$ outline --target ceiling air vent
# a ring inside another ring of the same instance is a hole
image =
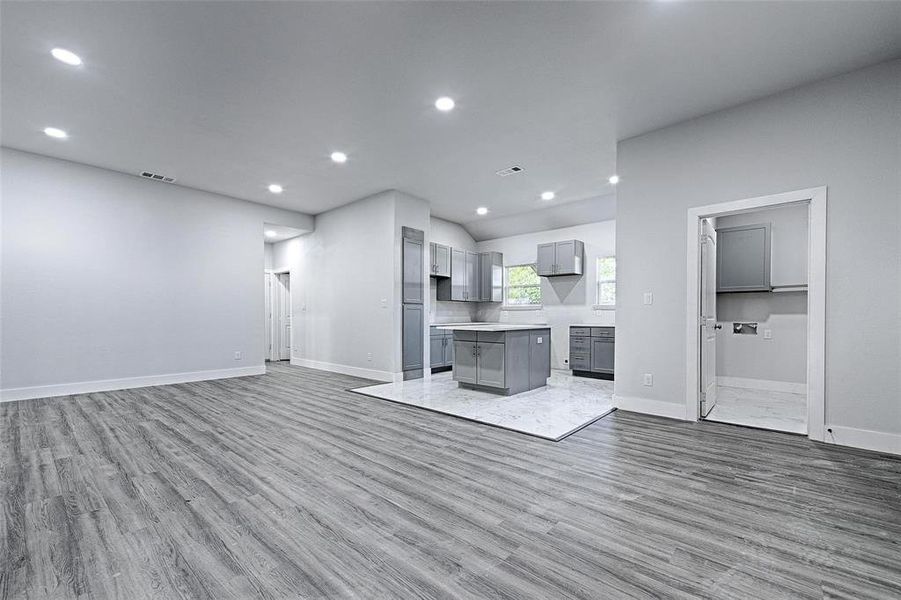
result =
[[[173,183],[177,180],[173,177],[170,177],[146,171],[139,173],[142,177],[150,179],[167,183]]]
[[[497,171],[496,175],[504,177],[518,173],[522,172],[523,168],[519,166],[513,166]]]

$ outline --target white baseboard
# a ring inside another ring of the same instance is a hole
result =
[[[886,453],[901,455],[901,434],[897,434],[839,426],[827,425],[824,442],[837,445],[852,447]],[[828,427],[832,430],[830,434]]]
[[[803,394],[807,392],[807,383],[786,382],[780,381],[746,378],[723,376],[717,376],[717,384],[721,386],[739,388]]]
[[[63,396],[117,390],[228,378],[265,374],[265,365],[252,366],[226,369],[207,370],[178,373],[70,383],[28,387],[12,388],[0,390],[0,402]]]
[[[623,396],[614,394],[613,398],[616,409],[682,420],[686,419],[685,409],[685,405],[679,402],[669,402],[633,396]]]
[[[291,365],[306,367],[321,370],[369,379],[387,382],[401,382],[403,377],[402,373],[394,373],[386,371],[356,367],[353,366],[293,357],[289,360]]]

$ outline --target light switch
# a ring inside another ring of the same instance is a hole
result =
[[[652,305],[653,303],[653,296],[652,292],[645,292],[643,295],[643,304],[646,305]]]

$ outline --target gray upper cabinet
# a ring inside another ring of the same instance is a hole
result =
[[[450,277],[451,273],[451,248],[445,245],[432,242],[430,245],[430,276],[435,277]]]
[[[423,270],[423,242],[419,240],[403,238],[403,303],[422,303],[424,299]]]
[[[771,291],[770,269],[771,257],[771,227],[768,223],[717,229],[716,251],[717,261],[717,292],[736,292]]]
[[[499,302],[503,301],[503,254],[496,252],[478,253],[460,249],[446,247],[449,254],[449,277],[436,276],[437,280],[436,296],[438,301]],[[433,251],[440,257],[441,245]]]
[[[539,244],[537,250],[537,272],[539,276],[583,275],[584,243],[578,240],[566,240],[552,243]]]
[[[479,300],[485,302],[503,302],[503,255],[498,252],[486,252],[480,254],[480,271]]]

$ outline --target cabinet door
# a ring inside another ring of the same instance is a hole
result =
[[[444,366],[453,366],[454,358],[454,343],[452,335],[444,338],[445,339],[444,352]]]
[[[556,269],[555,274],[560,275],[582,275],[582,243],[576,240],[567,240],[556,243]]]
[[[465,259],[466,287],[464,297],[465,301],[478,301],[480,296],[479,287],[479,254],[467,251]]]
[[[556,258],[556,243],[538,244],[537,257],[537,272],[539,276],[549,276],[555,274]]]
[[[445,342],[446,338],[443,336],[430,336],[430,367],[434,368],[437,367],[441,367],[445,365]]]
[[[612,374],[614,370],[614,344],[613,340],[606,338],[592,338],[591,355],[591,371],[595,372],[610,373]]]
[[[502,388],[506,387],[505,382],[505,343],[482,342],[478,342],[477,356],[478,360],[478,384],[481,385]]]
[[[404,304],[402,313],[402,370],[423,369],[423,344],[424,340],[423,321],[423,304]]]
[[[404,238],[403,243],[403,290],[402,303],[423,303],[423,241]]]
[[[476,342],[472,341],[466,341],[454,340],[453,345],[454,362],[453,365],[453,379],[459,382],[473,384],[477,384],[477,371]]]
[[[466,253],[462,250],[452,249],[451,254],[451,295],[450,300],[459,301],[465,300],[466,264]]]
[[[439,277],[450,277],[450,248],[447,246],[439,244],[435,244],[435,255],[433,260],[434,266],[435,264],[434,274]]]
[[[771,291],[770,274],[770,224],[761,224],[717,229],[716,245],[717,257],[716,275],[718,292],[756,291]]]
[[[437,244],[433,242],[429,243],[430,254],[429,271],[430,275],[435,275],[436,272],[437,260],[436,254],[437,250]]]

